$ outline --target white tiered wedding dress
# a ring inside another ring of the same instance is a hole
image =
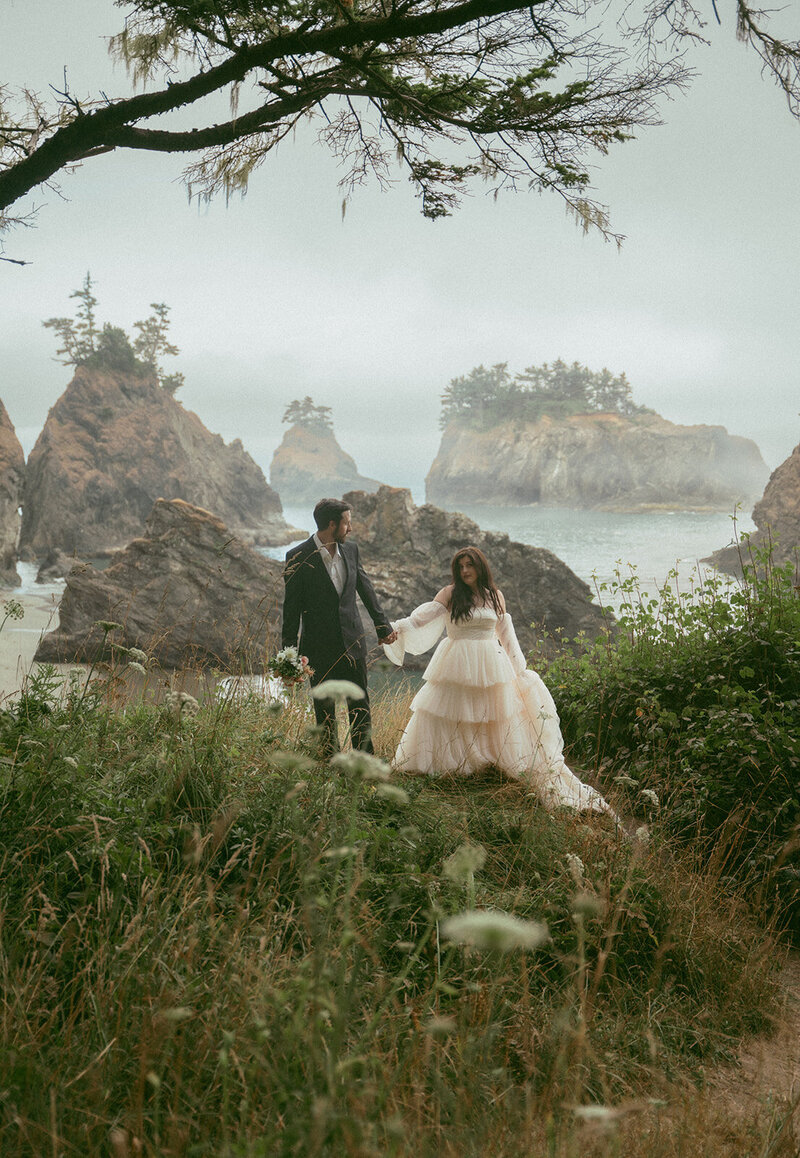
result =
[[[411,704],[412,714],[402,736],[392,765],[397,769],[437,775],[450,774],[468,775],[489,765],[529,784],[546,808],[563,807],[614,813],[600,794],[580,781],[565,764],[558,714],[550,692],[537,673],[528,669],[508,612],[499,617],[490,606],[474,608],[470,619],[453,622],[444,604],[434,601],[420,605],[410,616],[392,624],[399,634],[395,643],[383,646],[388,659],[401,666],[405,653],[420,654],[432,647],[446,627],[446,637],[437,647],[423,676],[425,682]]]

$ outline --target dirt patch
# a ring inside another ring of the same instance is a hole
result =
[[[794,1102],[800,1095],[800,953],[793,952],[788,955],[779,975],[779,1007],[775,1016],[773,1032],[744,1040],[739,1049],[738,1066],[716,1070],[710,1077],[710,1083],[729,1104],[733,1111],[747,1113],[770,1098]],[[795,1106],[795,1114],[800,1113],[800,1106]]]

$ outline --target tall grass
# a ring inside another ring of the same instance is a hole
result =
[[[409,778],[387,785],[381,767],[360,757],[320,766],[303,700],[275,712],[258,700],[109,704],[99,683],[62,688],[45,668],[0,717],[0,1153],[27,1155],[584,1155],[646,1152],[655,1156],[685,1153],[681,1138],[722,1117],[707,1101],[680,1112],[674,1084],[699,1080],[707,1065],[732,1059],[742,1034],[765,1028],[773,1005],[775,943],[752,924],[740,899],[686,855],[660,842],[627,841],[603,818],[546,814],[520,786],[487,780],[448,785]],[[547,923],[551,939],[533,951],[474,948],[443,939],[443,919],[474,907]],[[792,1132],[778,1112],[726,1124],[742,1155],[788,1154]],[[392,751],[404,718],[403,699],[386,697],[375,706],[377,748]]]

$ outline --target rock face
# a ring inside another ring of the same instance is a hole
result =
[[[283,520],[280,500],[238,440],[227,446],[219,436],[210,433],[196,415],[186,410],[151,378],[79,366],[71,383],[51,411],[30,457],[26,478],[20,549],[40,557],[57,548],[69,555],[88,556],[104,554],[122,546],[140,533],[156,498],[181,498],[215,512],[236,533],[258,542],[281,543],[299,537]]]
[[[22,449],[4,405],[0,400],[0,586],[16,586],[20,582],[16,571],[17,547],[20,530],[19,508],[22,500],[23,483],[25,468],[24,458]]]
[[[754,507],[752,514],[757,529],[750,537],[749,544],[751,548],[761,546],[771,540],[773,560],[779,564],[792,560],[797,562],[800,549],[800,444],[791,454],[771,475],[761,499]],[[729,546],[716,551],[709,559],[718,569],[736,575],[742,575],[741,555],[737,547]],[[743,547],[742,552],[746,564],[748,560],[747,551]]]
[[[322,497],[338,497],[348,490],[375,492],[380,485],[378,481],[361,476],[352,457],[344,452],[330,429],[312,429],[299,425],[292,425],[285,433],[281,444],[275,452],[270,469],[270,483],[285,503],[293,505],[312,505]]]
[[[431,600],[439,589],[451,581],[450,562],[457,549],[470,545],[478,547],[487,555],[497,584],[503,591],[524,652],[532,649],[543,626],[549,634],[561,631],[570,640],[583,631],[593,640],[608,624],[599,607],[591,602],[591,589],[548,550],[513,542],[506,534],[482,531],[476,523],[462,514],[450,513],[430,505],[415,507],[409,490],[382,486],[376,494],[348,493],[343,497],[353,505],[353,532],[358,541],[364,566],[375,586],[385,610],[392,619],[408,615],[418,604]]]
[[[737,502],[750,503],[761,491],[769,471],[753,441],[729,434],[719,426],[678,426],[656,415],[639,415],[629,418],[611,414],[589,414],[560,419],[545,417],[534,423],[509,423],[481,432],[453,422],[444,432],[440,449],[425,482],[427,500],[446,506],[531,504],[609,510],[683,509],[731,511]]]
[[[234,672],[262,672],[268,639],[274,645],[283,593],[282,564],[266,558],[232,536],[224,524],[212,514],[180,500],[157,500],[147,521],[145,537],[134,539],[102,572],[87,564],[78,564],[68,575],[60,607],[60,628],[44,636],[34,658],[39,661],[89,661],[102,657],[104,636],[96,621],[110,621],[123,625],[108,637],[114,642],[138,647],[167,667],[212,663]]]
[[[132,541],[103,572],[87,564],[76,564],[67,576],[58,629],[43,637],[35,656],[38,661],[72,662],[98,659],[104,654],[104,634],[97,621],[108,621],[122,625],[108,637],[115,643],[139,648],[168,668],[211,663],[236,673],[262,671],[267,647],[274,648],[278,638],[283,595],[283,564],[266,558],[231,536],[224,524],[210,513],[179,500],[157,500],[147,524],[145,536]],[[353,522],[364,564],[390,617],[407,615],[418,604],[429,600],[449,580],[451,556],[463,545],[476,545],[486,552],[507,599],[524,650],[532,649],[537,635],[530,623],[573,637],[583,630],[592,639],[608,625],[599,608],[591,603],[589,588],[549,551],[513,542],[504,534],[483,532],[471,519],[429,506],[415,507],[408,490],[382,486],[376,495],[352,491],[345,496],[353,505]],[[375,643],[374,631],[364,611],[370,639]]]

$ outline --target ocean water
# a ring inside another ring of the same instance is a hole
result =
[[[689,582],[705,570],[700,561],[733,540],[734,532],[741,534],[755,529],[751,517],[739,511],[734,525],[733,514],[662,511],[637,514],[551,508],[536,505],[521,507],[491,506],[466,507],[462,510],[484,530],[505,532],[514,540],[550,550],[595,590],[600,584],[612,581],[618,569],[626,578],[634,568],[643,590],[652,592],[664,583],[672,570],[676,568],[681,583]],[[299,527],[310,526],[310,512],[288,507],[284,512],[287,521]],[[446,580],[446,576],[431,573],[431,584],[434,589]],[[270,556],[282,559],[287,547],[269,549]]]

